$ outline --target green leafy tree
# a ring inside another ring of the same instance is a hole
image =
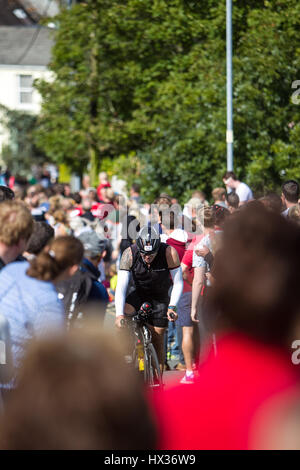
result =
[[[250,10],[247,20],[247,29],[241,38],[234,66],[236,71],[235,90],[235,122],[237,137],[237,164],[241,167],[249,182],[257,191],[262,193],[268,189],[274,189],[287,177],[299,178],[299,139],[296,138],[299,134],[300,108],[292,102],[292,83],[297,79],[300,63],[300,53],[298,36],[300,7],[299,2],[289,1],[265,1],[263,7]]]
[[[50,83],[40,82],[38,86],[43,98],[43,106],[36,137],[38,145],[57,161],[66,163],[79,173],[89,164],[95,182],[98,168],[105,168],[108,159],[115,159],[114,171],[130,181],[135,173],[132,155],[136,155],[140,162],[138,177],[145,197],[151,199],[164,189],[184,202],[194,188],[202,188],[209,194],[213,186],[222,184],[222,175],[226,168],[226,3],[215,0],[204,2],[189,0],[87,0],[59,14],[51,66],[55,79]],[[295,0],[246,1],[234,0],[233,5],[234,97],[234,152],[235,172],[258,192],[276,188],[284,178],[298,176],[297,157],[299,138],[300,107],[292,103],[292,84],[297,78],[300,62],[298,34],[300,18],[300,4]]]
[[[246,2],[235,1],[233,6],[234,44],[234,129],[235,136],[234,153],[235,170],[239,177],[246,180],[254,189],[257,195],[276,189],[286,177],[299,178],[299,135],[300,107],[291,102],[293,81],[297,78],[300,62],[298,35],[299,21],[299,3],[294,1]],[[194,45],[186,56],[176,58],[177,69],[160,86],[153,107],[161,105],[160,111],[156,113],[158,134],[156,145],[142,153],[147,168],[145,179],[152,196],[161,187],[185,200],[194,186],[199,186],[209,194],[212,186],[222,184],[222,174],[226,168],[226,146],[224,138],[226,129],[225,18],[224,2],[210,7],[210,17],[203,21],[207,35],[206,40]]]
[[[0,106],[1,118],[1,124],[7,129],[9,136],[9,140],[7,144],[3,146],[1,157],[10,172],[15,175],[28,176],[31,172],[32,165],[37,164],[41,164],[45,162],[45,154],[34,145],[33,132],[35,128],[37,119],[35,115],[21,111],[11,110],[2,105]]]

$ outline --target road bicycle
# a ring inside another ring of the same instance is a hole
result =
[[[152,335],[147,323],[147,321],[152,312],[152,307],[150,303],[144,302],[137,313],[122,321],[123,326],[126,324],[131,331],[134,342],[133,352],[129,359],[137,369],[143,374],[144,382],[152,388],[160,388],[163,386],[162,377],[158,357],[152,342]]]

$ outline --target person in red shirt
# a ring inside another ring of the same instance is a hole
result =
[[[105,220],[108,216],[110,213],[114,211],[114,206],[115,196],[114,191],[110,188],[102,188],[102,200],[99,202],[95,202],[93,203],[91,208],[91,212],[93,216],[98,218],[101,220]]]
[[[173,386],[152,396],[152,402],[157,421],[160,449],[251,449],[268,448],[272,446],[269,440],[273,418],[283,413],[284,407],[291,406],[300,389],[300,371],[292,362],[292,342],[296,335],[300,305],[299,275],[300,255],[300,227],[267,210],[259,203],[251,203],[227,219],[224,226],[222,245],[215,256],[213,270],[214,282],[211,288],[212,311],[218,313],[211,320],[211,328],[216,332],[218,353],[216,357],[212,348],[208,351],[199,368],[199,376],[195,384],[186,387],[182,385]],[[275,446],[281,447],[280,434]]]
[[[97,195],[100,202],[103,201],[104,203],[104,197],[105,195],[103,190],[107,188],[111,188],[111,185],[108,180],[108,176],[106,172],[100,172],[99,175],[99,184],[97,188]]]
[[[179,317],[175,326],[182,329],[182,351],[184,359],[184,364],[178,364],[177,368],[186,370],[185,375],[183,378],[183,383],[193,383],[195,378],[194,373],[195,366],[198,361],[199,349],[199,330],[197,325],[191,320],[191,307],[192,285],[194,272],[194,268],[192,267],[193,255],[193,250],[203,237],[203,233],[195,236],[185,251],[181,261],[184,283],[183,294],[178,307]]]

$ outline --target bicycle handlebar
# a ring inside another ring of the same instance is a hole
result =
[[[131,316],[128,315],[127,318],[122,318],[120,321],[120,326],[123,327],[129,322],[133,322],[132,321],[137,323],[142,322],[146,322],[149,316],[143,312],[139,311],[138,312]]]
[[[127,319],[121,319],[120,324],[122,327],[126,325],[127,320],[138,322],[146,322],[152,312],[152,310],[151,305],[149,309],[149,303],[147,310],[142,307],[146,304],[143,304],[141,308],[134,315],[130,316],[129,315]],[[175,320],[175,315],[172,313],[169,314],[171,320]],[[163,317],[169,320],[168,316]]]

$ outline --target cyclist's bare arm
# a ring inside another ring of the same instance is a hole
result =
[[[119,267],[117,284],[115,297],[116,317],[115,325],[118,327],[121,327],[122,319],[124,319],[124,310],[126,297],[126,293],[130,278],[130,272],[132,265],[132,252],[129,246],[123,253],[120,262],[120,267]]]
[[[166,257],[169,269],[172,277],[173,283],[173,287],[171,292],[170,303],[169,302],[170,308],[168,310],[167,315],[170,321],[174,321],[178,318],[177,314],[171,307],[176,307],[179,301],[182,294],[183,288],[183,284],[182,271],[178,254],[175,248],[170,246],[166,250]]]
[[[180,267],[180,262],[178,254],[175,248],[171,246],[168,246],[166,250],[166,258],[169,270],[174,269]]]

